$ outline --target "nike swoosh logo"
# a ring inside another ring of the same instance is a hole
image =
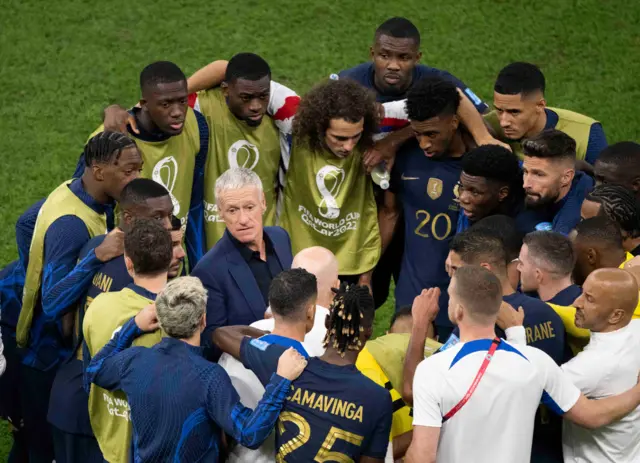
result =
[[[403,180],[417,180],[420,178],[418,177],[406,177],[403,173],[401,176],[402,181]]]

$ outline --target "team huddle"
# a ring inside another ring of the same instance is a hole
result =
[[[115,104],[105,109],[103,123],[89,136],[72,175],[22,214],[16,225],[17,258],[0,272],[1,345],[0,415],[10,422],[13,439],[10,462],[328,462],[640,462],[640,264],[640,144],[629,141],[608,145],[602,125],[588,116],[546,105],[544,75],[536,65],[514,61],[498,71],[491,106],[450,73],[420,64],[419,30],[406,18],[390,18],[376,29],[370,61],[330,76],[303,96],[271,79],[269,63],[253,53],[239,53],[228,61],[214,61],[187,78],[175,63],[152,62],[140,73],[141,100],[129,110]],[[396,310],[386,334],[372,339],[375,312],[386,300],[394,287]]]

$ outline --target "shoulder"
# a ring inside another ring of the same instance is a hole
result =
[[[570,110],[560,109],[561,108],[548,107],[547,109],[557,114],[560,120],[575,123],[577,124],[590,126],[598,121],[590,117]]]
[[[191,273],[195,275],[204,270],[209,273],[219,268],[222,262],[221,259],[224,259],[224,256],[234,249],[233,244],[229,238],[225,233],[215,245],[208,251],[205,254],[196,265],[194,269]]]
[[[269,227],[264,227],[264,231],[270,238],[274,239],[289,239],[289,235],[287,231],[283,228],[278,226],[267,226]]]
[[[435,76],[444,78],[452,80],[458,80],[450,72],[432,67],[422,64],[420,64],[415,68],[417,77],[420,79],[427,77],[435,77]]]
[[[104,240],[106,236],[107,235],[99,235],[90,239],[83,247],[80,253],[80,259],[81,259],[85,256],[92,250],[101,245]]]
[[[367,82],[373,66],[371,62],[366,62],[368,63],[363,63],[348,69],[343,70],[338,74],[340,78],[347,78],[355,80],[361,83]]]

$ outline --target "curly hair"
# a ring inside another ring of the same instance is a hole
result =
[[[351,123],[357,123],[364,118],[364,127],[362,136],[358,144],[361,149],[365,150],[373,145],[373,136],[376,132],[378,127],[378,114],[374,94],[354,81],[347,79],[343,80],[328,80],[317,85],[302,98],[293,125],[293,135],[295,140],[306,145],[314,152],[323,151],[325,133],[332,119],[343,119]]]

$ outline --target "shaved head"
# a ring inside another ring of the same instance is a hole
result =
[[[635,277],[630,272],[621,269],[607,268],[593,271],[587,278],[583,286],[583,294],[575,301],[576,311],[575,322],[578,327],[588,329],[594,332],[609,332],[625,327],[630,321],[638,303],[638,284]]]
[[[327,309],[334,296],[332,289],[339,287],[338,273],[339,269],[338,262],[334,254],[326,248],[318,246],[314,246],[305,249],[299,252],[294,258],[292,264],[292,268],[302,268],[316,276],[318,288],[318,304]]]

